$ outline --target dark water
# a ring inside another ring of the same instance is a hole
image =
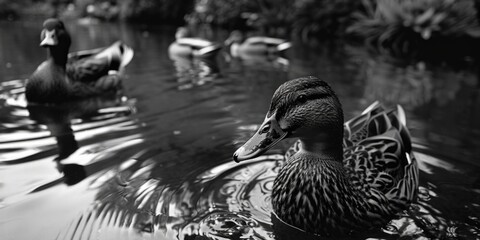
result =
[[[73,39],[72,51],[100,47],[121,39],[135,50],[135,57],[126,70],[125,95],[122,99],[106,100],[99,99],[56,107],[27,107],[23,95],[24,80],[46,56],[45,50],[38,47],[40,22],[0,23],[0,239],[193,239],[197,236],[207,236],[213,239],[272,239],[270,192],[275,176],[282,164],[282,154],[288,144],[280,146],[265,157],[242,164],[232,163],[231,158],[233,151],[250,136],[264,117],[273,91],[286,80],[305,75],[316,75],[330,82],[342,101],[347,119],[359,113],[375,99],[392,106],[398,102],[405,107],[417,157],[421,167],[421,184],[418,204],[370,237],[393,239],[424,239],[433,238],[462,239],[480,239],[480,80],[474,65],[460,68],[418,62],[406,64],[396,62],[386,57],[369,53],[360,48],[339,43],[308,45],[296,43],[289,55],[289,62],[282,59],[250,59],[243,61],[231,59],[221,52],[214,60],[171,60],[167,53],[168,44],[173,41],[174,29],[124,25],[104,25],[80,26],[73,23],[67,24]],[[197,34],[214,39],[225,39],[227,33],[200,28]]]

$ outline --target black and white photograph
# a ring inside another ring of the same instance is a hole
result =
[[[480,240],[480,0],[45,0],[0,0],[0,240],[397,240]]]

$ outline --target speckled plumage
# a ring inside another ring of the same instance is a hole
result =
[[[312,76],[289,81],[278,88],[272,99],[272,103],[266,118],[259,131],[241,148],[235,154],[234,158],[242,160],[257,156],[273,145],[264,143],[275,143],[281,140],[270,136],[298,137],[300,139],[286,153],[287,160],[275,180],[272,192],[272,203],[274,212],[285,222],[308,232],[326,236],[340,236],[363,231],[386,224],[394,215],[407,207],[416,198],[418,183],[418,171],[415,158],[411,152],[410,136],[405,126],[405,115],[400,105],[394,110],[386,110],[377,102],[368,107],[362,114],[343,124],[343,115],[340,102],[331,88],[324,82]],[[258,150],[258,146],[265,146],[263,150]]]
[[[29,102],[44,103],[60,103],[66,101],[74,100],[117,91],[122,88],[121,81],[122,77],[120,73],[124,67],[128,64],[133,56],[133,50],[121,42],[117,42],[106,48],[102,49],[87,50],[69,54],[68,52],[71,42],[70,37],[62,22],[57,19],[48,19],[44,23],[41,35],[41,46],[49,48],[49,58],[41,64],[39,66],[29,78],[26,85],[26,97]]]

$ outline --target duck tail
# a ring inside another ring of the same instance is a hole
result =
[[[404,110],[402,106],[401,105],[397,105],[397,112],[399,121],[405,126],[406,126],[406,115]]]
[[[120,41],[117,41],[110,46],[101,51],[94,56],[94,58],[101,59],[108,59],[110,67],[110,71],[122,71],[126,65],[130,63],[134,55],[133,49]]]
[[[404,109],[399,105],[397,105],[396,114],[399,123],[397,127],[401,136],[406,152],[411,152],[412,150],[412,145],[411,136],[407,127],[406,126],[406,115]]]
[[[379,107],[381,107],[381,105],[379,101],[376,101],[373,103],[364,110],[361,114],[363,115],[373,111]]]
[[[132,58],[133,60],[134,53],[133,49],[125,44],[121,44],[122,54],[120,66],[120,69],[122,69],[131,62]]]
[[[111,49],[110,55],[111,53],[112,59],[114,61],[120,62],[119,63],[117,71],[122,71],[126,65],[127,66],[130,63],[133,58],[134,54],[134,52],[132,48],[125,44],[120,41],[118,41],[113,44],[107,49]]]
[[[289,42],[286,42],[282,43],[278,45],[277,46],[277,51],[281,52],[286,50],[290,48],[293,45]]]

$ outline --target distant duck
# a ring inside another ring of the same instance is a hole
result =
[[[237,30],[232,32],[227,40],[225,40],[225,45],[228,46],[228,50],[232,57],[242,57],[250,55],[275,55],[284,51],[290,48],[293,45],[285,39],[269,37],[261,36],[250,37],[245,39],[243,33]]]
[[[133,50],[126,45],[120,42],[116,42],[110,46],[103,49],[86,50],[70,54],[68,53],[71,42],[71,38],[64,26],[63,22],[57,19],[47,19],[43,25],[43,29],[41,33],[41,41],[40,46],[48,48],[49,55],[46,61],[39,65],[39,66],[29,78],[26,85],[25,95],[28,102],[43,103],[58,103],[111,93],[114,93],[122,88],[121,75],[123,68],[130,62],[133,57]]]
[[[207,40],[200,38],[195,38],[190,36],[189,30],[185,27],[179,27],[175,35],[176,40],[169,46],[168,51],[170,57],[174,56],[183,57],[209,57],[214,55],[221,49],[221,45],[217,43]]]
[[[385,110],[378,102],[374,103],[361,114],[344,124],[341,104],[335,93],[327,83],[314,77],[304,77],[285,82],[275,92],[268,112],[264,121],[254,136],[235,152],[233,160],[238,161],[250,159],[258,156],[285,138],[300,138],[286,154],[287,159],[274,181],[271,199],[275,218],[279,219],[293,229],[325,237],[336,237],[369,230],[374,227],[382,227],[398,213],[406,208],[415,200],[418,189],[418,168],[412,149],[410,136],[406,127],[405,113],[400,106],[391,110]]]

